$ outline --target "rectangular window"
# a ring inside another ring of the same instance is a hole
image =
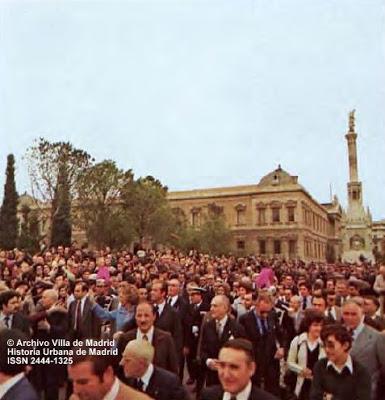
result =
[[[245,210],[237,210],[236,220],[236,224],[239,225],[244,225],[245,223]]]
[[[242,250],[245,249],[245,241],[243,240],[238,240],[237,243],[237,248],[238,250]]]
[[[274,240],[274,254],[281,254],[281,244],[280,240]]]
[[[272,211],[272,221],[275,222],[280,222],[280,209],[278,208],[273,208]]]
[[[192,215],[192,225],[195,226],[199,226],[199,213],[197,212],[193,212]]]
[[[265,215],[266,215],[265,211],[267,211],[263,208],[259,209],[258,210],[258,225],[264,225],[266,223],[266,219]]]
[[[295,211],[294,207],[289,207],[288,210],[288,222],[294,222],[295,220]]]
[[[264,240],[259,240],[259,253],[262,254],[266,254],[266,241]]]
[[[291,255],[295,255],[296,253],[296,241],[294,240],[289,240],[289,254]]]

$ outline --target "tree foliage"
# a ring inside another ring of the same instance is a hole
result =
[[[103,246],[109,246],[114,248],[129,244],[133,235],[130,224],[128,224],[124,208],[121,201],[121,193],[123,188],[132,184],[133,178],[132,170],[124,171],[119,169],[114,161],[106,160],[89,167],[82,175],[76,185],[77,192],[76,203],[76,223],[86,231],[88,240],[100,248]]]
[[[15,183],[15,162],[13,154],[9,154],[7,158],[6,177],[6,181],[4,187],[4,193],[3,202],[0,211],[0,248],[7,249],[12,249],[16,247],[18,232],[17,206],[18,202],[18,196]]]
[[[52,208],[53,212],[52,216],[51,237],[51,245],[56,246],[61,245],[70,246],[72,233],[71,212],[71,202],[69,185],[67,164],[63,161],[59,161],[60,165],[59,164],[58,178],[53,201],[52,202]]]
[[[39,248],[39,239],[40,241],[39,232],[39,222],[38,215],[36,210],[31,210],[30,206],[24,205],[21,210],[22,217],[20,234],[18,238],[18,248],[22,249],[28,252],[35,253]]]
[[[129,223],[134,233],[134,238],[142,244],[145,239],[149,239],[154,243],[165,243],[169,240],[174,228],[174,216],[167,200],[167,187],[162,185],[160,181],[151,176],[136,179],[125,186],[122,192],[122,202],[127,218],[127,223]]]
[[[69,142],[50,142],[43,138],[39,138],[32,146],[28,148],[25,157],[28,163],[28,170],[32,186],[32,195],[44,201],[52,202],[55,196],[58,184],[60,168],[65,164],[67,172],[68,186],[72,198],[75,188],[75,184],[85,169],[89,167],[94,161],[87,152],[76,148]]]
[[[204,217],[202,225],[198,228],[188,224],[186,218],[184,223],[178,229],[173,243],[176,247],[187,252],[191,250],[197,250],[198,252],[219,255],[228,253],[230,249],[231,232],[227,226],[223,213],[223,209],[216,206],[209,205],[207,214]]]
[[[69,142],[50,142],[43,138],[39,138],[27,151],[26,156],[29,174],[31,179],[33,196],[51,204],[51,243],[68,245],[71,241],[71,204],[75,191],[76,183],[82,175],[85,170],[92,165],[93,160],[87,152],[76,148]]]

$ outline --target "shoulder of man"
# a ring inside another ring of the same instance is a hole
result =
[[[223,390],[221,386],[219,385],[215,385],[213,386],[207,387],[202,390],[201,395],[201,400],[214,400],[221,399],[223,396]]]
[[[121,382],[119,382],[119,391],[116,400],[128,400],[126,399],[134,400],[150,400],[151,398],[147,395],[130,387],[130,386],[126,385]]]
[[[252,400],[279,400],[278,398],[268,392],[265,391],[255,386],[252,386],[252,390],[249,399]]]

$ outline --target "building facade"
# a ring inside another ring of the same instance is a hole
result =
[[[317,260],[324,261],[330,255],[337,259],[341,254],[340,235],[342,210],[336,197],[331,204],[322,205],[315,200],[298,181],[298,177],[291,175],[279,167],[265,176],[255,185],[229,187],[173,192],[169,193],[168,198],[172,208],[176,209],[186,217],[190,224],[198,227],[203,221],[210,208],[213,204],[222,210],[225,220],[232,233],[232,251],[240,253],[257,253],[268,257],[279,256],[289,259]]]

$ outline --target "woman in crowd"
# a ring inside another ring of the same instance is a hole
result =
[[[287,360],[288,376],[292,375],[294,383],[294,395],[300,400],[308,400],[310,389],[313,376],[313,367],[318,360],[326,356],[321,338],[321,331],[324,321],[324,315],[320,312],[313,309],[305,310],[304,318],[301,324],[300,333],[292,340],[289,351]]]
[[[126,282],[121,282],[118,289],[118,293],[119,303],[116,309],[109,311],[105,309],[98,304],[93,305],[93,311],[97,317],[104,321],[111,321],[110,337],[117,331],[121,331],[123,327],[128,323],[134,323],[135,312],[136,306],[138,302],[138,289],[133,285]]]

